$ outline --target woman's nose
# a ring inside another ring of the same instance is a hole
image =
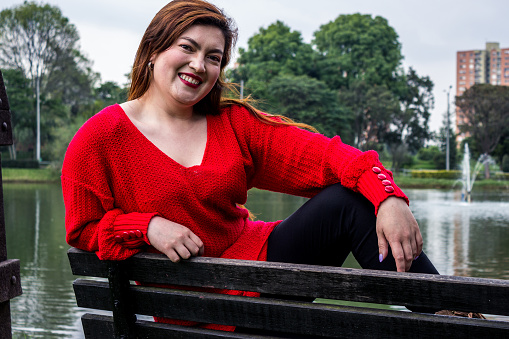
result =
[[[198,73],[204,73],[205,71],[205,63],[203,58],[198,56],[196,56],[190,61],[189,66]]]

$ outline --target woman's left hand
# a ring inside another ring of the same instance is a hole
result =
[[[413,215],[405,201],[403,199],[391,196],[382,202],[379,208],[377,217],[376,228],[380,257],[381,261],[387,257],[389,245],[393,256],[396,262],[397,272],[404,272],[409,270],[413,261],[422,252],[423,240],[418,225]]]

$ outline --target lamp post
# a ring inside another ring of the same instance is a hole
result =
[[[446,124],[446,170],[449,171],[450,169],[450,92],[452,88],[452,85],[450,85],[448,90],[447,91],[447,103]]]

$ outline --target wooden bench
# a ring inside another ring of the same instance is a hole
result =
[[[279,299],[269,297],[253,298],[170,289],[136,286],[134,281],[261,292],[265,294],[298,297],[322,298],[369,303],[452,310],[509,316],[509,281],[502,280],[389,272],[316,266],[234,260],[200,257],[174,263],[162,255],[143,253],[121,262],[100,261],[95,254],[72,248],[67,252],[74,275],[96,277],[91,279],[78,279],[73,283],[78,306],[92,309],[113,311],[113,316],[106,314],[83,314],[82,321],[86,338],[256,338],[264,336],[165,324],[137,319],[136,315],[154,316],[277,331],[288,334],[268,336],[291,338],[301,336],[307,338],[332,337],[353,338],[509,338],[509,322],[408,312],[389,307],[385,309],[334,305],[312,302]]]

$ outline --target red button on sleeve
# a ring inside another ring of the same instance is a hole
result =
[[[383,180],[382,183],[384,186],[388,186],[392,185],[391,181],[387,180]]]
[[[385,190],[387,193],[391,193],[394,192],[394,188],[391,186],[387,186],[386,185]]]
[[[383,180],[387,179],[386,175],[381,173],[382,174],[378,174],[378,179]]]
[[[122,236],[125,241],[128,241],[130,238],[130,236],[128,232],[124,232],[123,231]]]
[[[380,168],[375,166],[375,167],[372,168],[372,171],[377,174],[381,173],[381,169]]]
[[[115,240],[118,244],[119,243],[123,242],[123,238],[122,237],[117,235],[116,237],[115,235]]]

